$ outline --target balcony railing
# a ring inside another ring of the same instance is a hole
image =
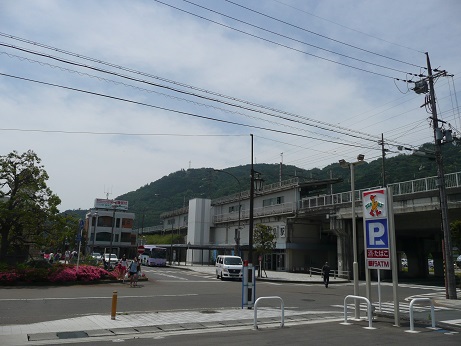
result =
[[[288,202],[290,203],[285,203],[277,205],[273,205],[259,208],[254,208],[254,217],[260,217],[264,216],[275,215],[290,214],[295,212],[295,202]],[[219,223],[233,221],[238,221],[238,217],[239,215],[237,211],[232,213],[226,213],[214,215],[213,219],[214,223]],[[240,220],[249,219],[249,210],[241,210]]]
[[[393,195],[408,195],[420,192],[424,192],[433,191],[438,189],[437,182],[437,177],[429,177],[392,184],[388,184],[393,188]],[[304,198],[299,203],[299,209],[308,209],[326,206],[331,206],[344,203],[351,203],[352,200],[351,191],[347,192],[344,192],[331,195],[326,195]],[[445,174],[445,185],[447,189],[461,187],[461,172]],[[365,191],[372,190],[380,188],[380,186],[376,187],[358,190],[355,191],[355,201],[361,201],[362,192]]]

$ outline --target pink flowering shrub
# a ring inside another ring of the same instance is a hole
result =
[[[77,273],[77,279],[81,281],[92,281],[99,280],[106,277],[111,279],[117,277],[112,273],[110,273],[103,269],[98,267],[90,266],[79,266],[79,269]]]
[[[13,272],[0,272],[0,283],[3,284],[10,285],[16,283],[20,277],[16,272],[12,271]]]
[[[77,276],[75,270],[72,268],[68,267],[58,271],[52,272],[49,274],[48,279],[51,282],[70,282],[77,281]]]
[[[18,283],[31,283],[38,282],[42,283],[46,282],[57,283],[84,282],[92,282],[104,279],[115,280],[117,276],[99,267],[84,265],[79,266],[78,271],[76,265],[66,265],[58,264],[48,268],[26,268],[20,267],[12,269],[6,270],[3,267],[0,273],[0,285],[12,285]]]

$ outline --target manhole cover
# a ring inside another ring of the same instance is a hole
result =
[[[201,312],[201,313],[208,314],[218,313],[217,311],[211,310],[204,310],[202,311]]]
[[[304,301],[311,302],[315,301],[316,300],[310,299],[301,299]]]

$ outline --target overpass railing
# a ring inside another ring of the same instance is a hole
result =
[[[438,189],[437,182],[437,176],[433,177],[429,177],[391,184],[387,185],[392,187],[394,196],[397,195],[407,195],[422,192],[433,191]],[[308,209],[327,206],[331,206],[346,203],[351,203],[352,199],[352,193],[351,191],[328,195],[324,195],[304,198],[299,201],[299,209]],[[461,172],[445,174],[445,184],[447,189],[452,188],[461,187]],[[361,201],[362,192],[364,191],[377,189],[382,186],[372,187],[355,191],[354,201]]]

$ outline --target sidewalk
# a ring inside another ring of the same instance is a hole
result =
[[[0,326],[0,339],[2,345],[41,345],[62,344],[66,342],[87,342],[105,340],[114,340],[118,338],[167,333],[185,333],[192,331],[214,331],[227,332],[241,329],[250,330],[254,328],[255,314],[254,310],[235,308],[229,309],[205,309],[200,311],[163,312],[136,314],[119,313],[113,321],[108,314],[83,316],[74,318],[23,325],[14,325]],[[344,318],[342,310],[316,311],[312,312],[293,310],[284,308],[284,318],[286,326],[324,322],[342,322]],[[322,277],[306,274],[282,272],[267,272],[268,277],[257,279],[263,281],[323,284]],[[281,319],[281,310],[273,308],[257,308],[257,324],[264,327],[279,328]],[[170,266],[176,270],[190,270],[210,275],[215,276],[215,268],[211,266],[182,266]],[[438,300],[434,303],[449,307],[461,309],[461,300]],[[348,280],[331,278],[330,283],[348,283]],[[362,320],[353,323],[366,326],[367,322]],[[400,328],[397,333],[404,333]],[[384,315],[378,320],[386,319]],[[391,320],[388,326],[392,326]]]
[[[285,282],[298,283],[304,283],[323,284],[323,280],[322,276],[313,274],[311,275],[307,273],[296,273],[280,271],[262,271],[262,277],[256,279],[259,281]],[[216,275],[215,267],[211,265],[196,265],[183,264],[179,265],[172,265],[169,267],[184,270],[190,270],[207,274],[212,275]],[[351,281],[343,278],[336,278],[330,275],[330,284],[341,283],[346,283]]]

